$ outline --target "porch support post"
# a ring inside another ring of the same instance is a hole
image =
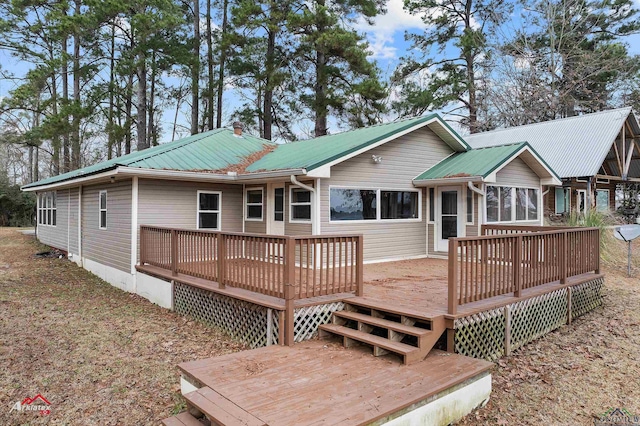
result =
[[[568,240],[567,242],[568,236],[567,231],[565,231],[560,235],[562,235],[561,240],[561,249],[559,254],[560,268],[560,283],[565,285],[567,277],[568,247]]]
[[[356,270],[356,296],[363,296],[363,251],[363,235],[359,235],[357,238]]]
[[[521,285],[522,287],[521,278],[522,252],[523,238],[521,234],[519,234],[516,239],[515,245],[513,249],[513,269],[514,291],[514,297],[521,297]],[[537,256],[537,252],[533,254]]]
[[[511,353],[511,312],[510,307],[508,304],[505,308],[504,313],[505,325],[504,346],[505,356],[509,356]]]
[[[177,256],[178,250],[177,237],[177,233],[176,229],[172,229],[171,232],[171,268],[172,274],[173,276],[177,276]]]
[[[295,286],[295,237],[286,237],[285,242],[284,282],[285,304],[285,334],[284,338],[286,346],[293,346],[294,342],[294,308]]]
[[[458,263],[458,242],[457,238],[449,238],[448,265],[448,313],[451,315],[455,315],[457,311],[458,300],[457,289]]]
[[[572,287],[567,287],[567,323],[569,326],[572,322]]]

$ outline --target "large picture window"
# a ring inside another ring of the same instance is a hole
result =
[[[107,229],[107,192],[108,191],[104,190],[99,192],[99,229]]]
[[[411,191],[383,191],[380,192],[381,202],[381,219],[414,219],[418,218],[418,193]]]
[[[420,219],[420,200],[419,191],[403,191],[371,189],[330,188],[330,221],[345,221],[364,220],[362,221]]]
[[[531,221],[538,220],[539,215],[538,190],[530,188],[515,188],[503,186],[488,186],[486,194],[487,222]]]
[[[250,188],[246,190],[246,212],[245,216],[246,220],[259,221],[263,220],[263,188]]]
[[[56,226],[57,222],[56,191],[52,191],[38,194],[37,219],[37,223],[40,225]]]
[[[609,190],[595,190],[596,206],[596,210],[600,212],[604,212],[605,213],[609,211]]]
[[[198,207],[197,211],[198,229],[220,229],[220,216],[221,194],[220,192],[203,191],[198,191]]]
[[[290,221],[300,221],[307,222],[311,220],[311,192],[302,188],[294,187],[290,187]]]

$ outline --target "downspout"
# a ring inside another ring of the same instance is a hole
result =
[[[71,189],[66,190],[68,191],[67,210],[67,259],[71,253],[70,240],[70,224],[71,226],[70,217],[70,200]]]
[[[83,188],[81,184],[78,189],[78,225],[77,223],[78,229],[78,248],[79,264],[82,268],[84,261],[83,263],[82,250],[82,196]]]
[[[318,234],[317,230],[319,218],[318,219],[315,205],[319,202],[317,193],[315,188],[302,183],[298,181],[295,175],[291,175],[290,180],[292,184],[311,192],[313,195],[313,203],[311,211],[312,211],[312,235],[317,235]],[[289,200],[289,208],[291,203],[291,200]]]

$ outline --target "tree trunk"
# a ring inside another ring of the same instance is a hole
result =
[[[126,117],[124,133],[125,135],[125,154],[129,154],[131,152],[132,138],[132,122],[133,118],[132,114],[133,104],[133,89],[134,71],[131,69],[128,79],[126,87],[125,112]]]
[[[221,48],[219,70],[217,96],[217,105],[216,128],[222,128],[222,102],[224,87],[224,77],[227,47],[226,44],[228,21],[228,15],[227,13],[229,0],[223,0],[223,16],[221,32]]]
[[[52,137],[52,146],[53,150],[52,157],[53,174],[56,175],[60,174],[60,137],[57,131]],[[52,115],[57,117],[58,113],[57,85],[56,75],[54,71],[51,76],[51,100]]]
[[[80,124],[81,107],[80,88],[80,29],[77,25],[74,32],[74,45],[73,68],[73,90],[74,102],[72,126],[71,151],[71,165],[72,169],[77,169],[81,167]],[[81,13],[81,4],[79,0],[75,1],[75,16],[79,17]]]
[[[139,52],[138,57],[137,72],[138,76],[137,99],[137,150],[141,151],[149,147],[146,131],[147,121],[146,123],[147,101],[147,81],[146,59],[143,52]]]
[[[154,111],[156,76],[157,68],[155,64],[156,60],[156,53],[154,50],[152,53],[152,61],[150,82],[151,84],[150,89],[148,109],[148,141],[147,143],[148,147],[157,145],[157,137],[155,133],[154,118]]]
[[[29,145],[28,148],[28,160],[29,164],[28,175],[28,182],[26,183],[30,183],[34,182],[33,175],[33,167],[34,149],[33,145]]]
[[[208,71],[207,75],[208,79],[207,92],[207,112],[206,117],[208,131],[214,129],[214,68],[212,30],[211,22],[212,18],[211,13],[211,4],[212,0],[207,0],[206,25],[207,49],[207,63]]]
[[[327,120],[328,110],[326,102],[326,76],[325,72],[326,62],[326,58],[324,53],[319,48],[316,53],[316,72],[315,95],[315,126],[314,133],[316,137],[322,136],[327,134]]]
[[[275,49],[276,33],[274,29],[270,28],[267,35],[267,43],[266,62],[265,66],[266,70],[266,76],[262,116],[263,114],[263,137],[268,140],[272,140],[272,123],[273,119],[272,114],[273,91],[272,82],[272,78],[275,66]],[[275,7],[274,2],[271,2],[271,9]]]
[[[198,133],[199,116],[199,89],[200,67],[200,5],[199,0],[193,0],[193,17],[194,29],[193,52],[193,58],[194,62],[191,69],[192,89],[191,129],[191,134],[195,134]]]
[[[112,24],[110,38],[110,64],[109,91],[108,127],[107,131],[108,135],[107,149],[108,159],[112,159],[115,142],[115,134],[114,111],[115,106],[114,103],[115,79],[115,25]]]
[[[68,38],[65,33],[62,40],[62,105],[65,110],[64,117],[63,117],[65,129],[62,135],[63,143],[63,171],[67,172],[71,170],[70,148],[70,141],[68,129],[69,120],[68,113],[69,96],[68,73],[68,67],[67,48]]]

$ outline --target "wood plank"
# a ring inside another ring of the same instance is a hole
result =
[[[209,387],[204,387],[193,392],[188,393],[184,395],[185,399],[208,417],[213,422],[226,426],[263,426],[267,424],[233,402],[227,399]]]
[[[417,350],[417,347],[397,342],[381,337],[345,327],[333,324],[324,324],[319,327],[320,330],[347,337],[352,339],[388,350],[401,355],[406,356]]]
[[[431,333],[431,330],[407,325],[394,321],[388,320],[381,318],[376,318],[369,315],[348,311],[336,311],[334,316],[351,320],[383,328],[418,337],[427,335]]]

